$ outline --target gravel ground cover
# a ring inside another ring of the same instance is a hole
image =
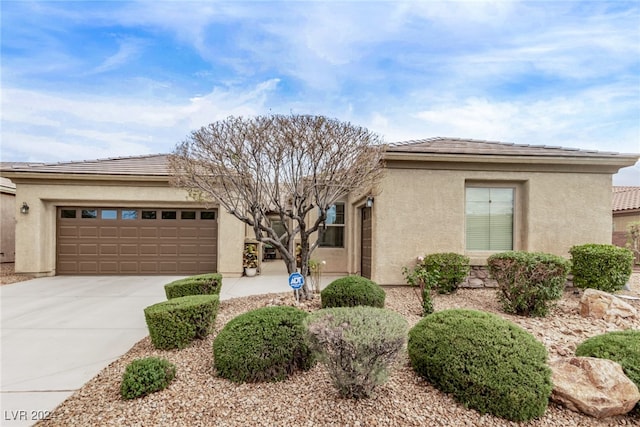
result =
[[[0,263],[0,286],[28,280],[34,278],[34,276],[28,275],[19,275],[15,274],[14,269],[14,263]]]
[[[184,350],[160,351],[153,347],[148,337],[142,340],[121,358],[111,364],[57,408],[48,419],[40,422],[38,426],[156,426],[448,426],[623,426],[640,425],[640,418],[627,415],[600,420],[576,413],[551,403],[543,417],[526,423],[515,423],[467,409],[414,374],[410,367],[406,352],[391,374],[389,381],[378,389],[374,397],[358,401],[340,398],[330,382],[326,372],[320,364],[307,372],[297,374],[282,383],[235,384],[215,376],[212,366],[212,342],[215,335],[230,319],[243,312],[270,304],[295,304],[292,296],[287,293],[239,298],[222,302],[216,322],[216,330],[209,338],[194,342]],[[468,308],[489,311],[513,321],[532,333],[547,346],[550,358],[573,354],[577,344],[589,337],[609,331],[640,327],[639,320],[611,322],[582,318],[578,313],[579,294],[569,290],[547,318],[527,318],[501,313],[493,289],[460,289],[455,295],[435,295],[434,300],[435,311],[450,308]],[[127,364],[135,359],[152,355],[166,358],[177,366],[176,378],[167,389],[140,399],[122,401],[119,395],[120,380]],[[386,306],[405,316],[412,327],[420,318],[420,303],[413,289],[406,287],[387,287]],[[640,274],[634,274],[632,289],[626,294],[640,296]],[[319,297],[301,307],[309,311],[319,308]],[[640,301],[631,301],[633,305],[640,309]]]

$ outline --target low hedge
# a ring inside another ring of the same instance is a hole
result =
[[[386,294],[381,286],[366,278],[359,276],[347,276],[333,281],[327,287],[321,291],[321,308],[342,307],[369,306],[383,308],[385,302]]]
[[[259,308],[240,315],[229,321],[216,337],[213,343],[214,365],[217,375],[235,382],[282,381],[296,370],[307,370],[315,363],[305,340],[306,331],[302,321],[309,315],[305,311],[289,306]]]
[[[549,310],[549,301],[561,299],[571,264],[563,258],[555,255],[543,253],[533,253],[518,251],[508,251],[490,256],[487,261],[490,274],[498,283],[498,298],[505,312],[510,313],[529,316],[545,316]]]
[[[175,377],[176,373],[176,366],[164,358],[150,357],[132,361],[126,368],[121,383],[120,394],[123,399],[132,399],[145,396],[152,393],[165,389]]]
[[[610,332],[592,337],[578,345],[575,352],[576,356],[587,357],[593,357],[612,360],[620,364],[626,376],[640,389],[640,330],[629,329],[627,330]],[[640,401],[634,408],[635,413],[640,414]]]
[[[572,265],[572,272],[574,285],[580,288],[592,288],[608,292],[614,292],[621,289],[628,281],[632,272],[634,259],[633,252],[628,249],[606,244],[586,244],[584,245],[573,246],[570,250]]]
[[[551,371],[546,362],[547,353],[543,344],[537,341],[532,335],[513,323],[492,314],[473,310],[454,309],[437,312],[422,319],[409,331],[408,352],[411,364],[415,372],[444,392],[450,393],[461,403],[482,413],[489,413],[512,421],[525,421],[544,415],[552,389]]]
[[[214,294],[220,295],[222,284],[222,275],[218,273],[209,273],[207,274],[196,275],[174,281],[164,286],[165,292],[167,299],[171,299],[191,295]]]
[[[204,338],[212,332],[219,305],[219,295],[191,295],[172,299],[144,308],[145,318],[153,345],[159,349],[185,348],[192,340]]]
[[[470,259],[466,256],[450,252],[448,253],[438,253],[426,255],[421,263],[422,267],[430,274],[436,277],[436,288],[439,294],[449,294],[455,292],[460,284],[466,279],[470,271]]]
[[[390,310],[365,306],[321,309],[308,316],[304,322],[307,328],[309,345],[317,359],[326,366],[332,381],[341,396],[351,398],[366,398],[372,395],[376,386],[383,383],[387,380],[390,367],[397,359],[406,342],[408,325],[406,320],[399,314]]]

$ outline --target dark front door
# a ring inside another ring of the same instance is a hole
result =
[[[361,246],[360,250],[361,256],[360,268],[362,277],[371,279],[372,253],[372,208],[363,207],[361,210]]]

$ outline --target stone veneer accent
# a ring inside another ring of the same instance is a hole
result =
[[[498,284],[496,280],[490,278],[488,270],[486,266],[471,266],[469,275],[467,277],[460,285],[461,288],[497,288]],[[569,275],[566,282],[565,287],[569,288],[573,287],[572,275]]]

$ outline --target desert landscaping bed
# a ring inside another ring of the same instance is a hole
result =
[[[187,426],[375,426],[619,426],[640,424],[640,417],[628,415],[600,420],[571,411],[551,402],[543,418],[519,424],[467,409],[417,376],[410,367],[406,352],[385,385],[380,386],[373,398],[361,400],[348,400],[339,397],[322,366],[317,365],[308,372],[297,373],[283,383],[235,384],[215,376],[212,367],[212,342],[215,335],[230,319],[243,312],[269,304],[294,304],[293,297],[289,293],[257,296],[222,301],[217,319],[215,332],[206,339],[195,342],[184,350],[161,351],[154,348],[148,337],[140,341],[125,355],[107,367],[55,410],[48,420],[41,421],[38,425]],[[460,289],[455,295],[435,295],[434,302],[435,310],[454,308],[469,308],[493,312],[518,324],[530,332],[548,348],[550,358],[572,355],[578,343],[589,337],[611,331],[640,327],[637,321],[620,320],[615,322],[582,318],[578,312],[579,295],[569,290],[547,318],[526,318],[502,313],[495,297],[495,289]],[[134,359],[153,355],[163,357],[177,365],[177,376],[167,389],[140,399],[125,401],[119,395],[120,382],[126,365]],[[385,289],[387,293],[386,307],[395,310],[406,317],[411,327],[420,319],[420,303],[413,290],[407,287],[390,287]],[[631,295],[640,295],[639,276],[635,273]],[[302,307],[310,311],[319,307],[319,298]],[[640,308],[639,301],[631,301],[635,307]]]

